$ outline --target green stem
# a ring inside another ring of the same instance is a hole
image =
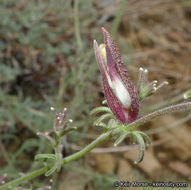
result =
[[[116,129],[112,131],[108,131],[107,133],[104,133],[101,135],[95,140],[83,149],[80,151],[74,154],[63,159],[62,165],[68,164],[67,163],[77,159],[78,158],[82,157],[84,155],[89,152],[94,148],[106,141],[107,141],[113,137],[114,136],[118,134],[119,134],[120,130],[118,129]]]
[[[78,12],[79,6],[79,0],[75,0],[74,3],[74,20],[75,34],[76,39],[77,43],[79,49],[81,50],[83,46],[80,34],[79,23],[79,10]]]
[[[168,114],[173,112],[182,111],[186,110],[191,109],[191,102],[186,102],[180,104],[174,105],[158,110],[140,118],[133,122],[127,125],[127,130],[132,130],[141,125],[159,116],[166,114]],[[113,137],[119,135],[121,132],[120,128],[117,128],[115,129],[102,134],[96,139],[82,150],[67,157],[62,160],[62,166],[83,156],[89,152],[97,146],[104,142],[109,140]],[[12,188],[22,183],[27,180],[30,180],[38,176],[43,174],[49,170],[53,165],[49,165],[47,166],[42,168],[38,170],[32,172],[10,182],[0,186],[0,190],[3,190],[8,188]]]
[[[62,165],[64,165],[79,158],[83,156],[89,152],[94,148],[104,142],[107,141],[119,133],[119,130],[117,128],[116,130],[110,131],[106,133],[102,134],[96,139],[91,143],[83,149],[82,150],[67,157],[62,160]],[[49,165],[47,166],[42,168],[38,170],[32,172],[10,182],[0,186],[0,190],[9,189],[7,188],[12,188],[22,183],[27,180],[30,180],[38,176],[43,174],[49,170],[52,166],[53,165]]]
[[[115,38],[116,33],[118,29],[120,22],[122,16],[125,8],[126,0],[121,0],[121,1],[120,5],[119,10],[118,10],[113,23],[111,33],[113,38]]]
[[[43,174],[51,168],[51,165],[47,166],[37,170],[25,175],[10,182],[0,186],[0,188],[1,190],[6,189],[4,190],[11,189],[16,186],[20,184],[25,181],[30,180],[38,176]]]
[[[126,130],[132,130],[141,125],[142,125],[147,122],[152,120],[153,119],[162,115],[164,115],[169,114],[174,112],[178,112],[191,109],[191,102],[184,102],[186,103],[182,103],[166,107],[159,110],[153,112],[140,118],[133,122],[127,125]]]

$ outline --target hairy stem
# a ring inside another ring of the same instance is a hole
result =
[[[116,130],[101,134],[100,136],[91,143],[85,147],[85,148],[80,151],[73,154],[69,156],[64,158],[62,161],[62,166],[83,156],[89,152],[94,148],[104,142],[107,141],[119,133],[119,130],[117,128]],[[25,175],[21,177],[10,182],[0,186],[0,190],[8,189],[9,188],[11,189],[16,186],[22,183],[27,180],[30,180],[34,178],[43,174],[49,170],[53,165],[49,165],[47,166],[42,168]]]
[[[158,110],[140,118],[133,122],[127,125],[127,130],[132,130],[141,125],[157,117],[162,115],[167,114],[174,112],[182,111],[186,110],[191,109],[191,102],[185,102],[187,103],[183,103],[175,105],[174,105]],[[62,161],[62,166],[83,156],[102,143],[107,141],[111,139],[111,138],[120,134],[120,128],[117,128],[115,129],[102,134],[96,139],[91,143],[85,147],[85,148],[80,151],[73,154],[69,156],[64,158]],[[43,174],[50,169],[53,165],[49,165],[47,166],[42,168],[25,175],[21,177],[10,182],[0,186],[0,190],[4,190],[10,188],[12,188],[22,183],[27,180],[30,180],[34,178]]]
[[[16,186],[24,182],[25,181],[30,180],[34,178],[43,174],[51,168],[51,165],[44,167],[40,169],[34,171],[21,177],[14,180],[10,182],[0,186],[0,189],[3,190],[11,189]]]
[[[191,102],[187,102],[179,104],[178,104],[166,107],[159,110],[153,112],[140,118],[133,122],[127,125],[127,129],[128,129],[132,130],[141,125],[142,125],[147,122],[159,116],[175,112],[178,112],[187,110],[191,109]]]

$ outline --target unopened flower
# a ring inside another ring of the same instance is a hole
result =
[[[139,101],[141,101],[150,96],[156,93],[156,91],[157,91],[164,86],[168,84],[168,82],[166,81],[163,82],[157,86],[157,82],[159,81],[155,80],[151,82],[148,81],[148,70],[146,69],[140,68],[139,70],[139,74],[137,88],[137,92],[139,97]]]
[[[111,36],[109,32],[102,28],[103,33],[104,37],[104,44],[98,45],[94,39],[94,48],[96,59],[102,75],[104,90],[107,103],[109,107],[116,117],[123,122],[132,122],[137,119],[139,111],[139,101],[138,96],[132,81],[129,76],[126,68],[121,59],[121,57],[116,45]]]

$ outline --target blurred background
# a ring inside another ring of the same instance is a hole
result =
[[[138,69],[142,67],[149,70],[149,79],[161,82],[166,80],[170,83],[141,105],[141,116],[154,110],[172,104],[183,102],[183,93],[191,88],[191,0],[91,0],[34,0],[30,1],[22,0],[0,0],[0,169],[0,175],[7,173],[6,182],[40,167],[39,163],[33,161],[36,153],[52,153],[52,148],[48,142],[35,134],[39,131],[45,131],[52,128],[53,122],[53,115],[50,109],[50,105],[61,111],[66,106],[68,110],[67,118],[73,118],[74,124],[80,129],[67,135],[67,145],[63,153],[64,156],[70,155],[85,146],[97,137],[103,130],[99,127],[92,126],[94,119],[89,114],[94,107],[99,106],[104,99],[101,76],[96,63],[93,48],[93,40],[97,39],[98,43],[103,43],[102,26],[112,33],[119,47],[122,57],[135,84],[137,79]],[[180,181],[191,183],[191,115],[189,111],[162,117],[144,125],[139,129],[147,132],[152,140],[152,144],[147,150],[143,161],[137,165],[133,164],[138,152],[127,138],[118,148],[113,148],[113,141],[104,144],[82,158],[64,167],[60,173],[47,178],[41,176],[20,186],[26,189],[35,189],[45,186],[52,177],[52,190],[109,190],[114,189],[113,182],[117,180],[134,181]]]

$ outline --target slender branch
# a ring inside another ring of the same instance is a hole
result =
[[[51,168],[51,165],[47,166],[37,170],[25,175],[10,182],[2,185],[0,187],[1,190],[4,190],[11,189],[16,186],[24,182],[25,181],[30,180],[34,178],[43,174]]]
[[[178,112],[187,110],[191,109],[191,102],[187,102],[179,104],[178,104],[166,107],[159,110],[153,112],[140,118],[133,122],[127,125],[127,129],[131,129],[130,130],[134,129],[139,126],[142,125],[147,122],[159,116],[172,113],[174,112]]]
[[[89,153],[96,154],[112,153],[118,153],[125,152],[137,149],[139,145],[123,145],[125,146],[111,147],[105,147],[99,148],[95,148]],[[163,138],[165,139],[161,139],[153,142],[148,146],[151,147],[158,146],[169,141],[170,140],[172,139],[169,138]],[[74,145],[72,143],[71,148],[74,150],[80,150],[81,148],[80,146]]]
[[[112,33],[113,38],[115,38],[116,33],[120,23],[121,18],[125,8],[126,0],[121,0],[120,6],[118,10],[113,23],[112,28],[111,35]]]
[[[115,129],[117,130],[110,131],[106,133],[101,134],[100,136],[91,143],[88,145],[83,149],[82,150],[67,157],[62,160],[62,165],[64,165],[83,156],[89,152],[97,146],[106,141],[107,141],[119,133],[119,129]],[[0,186],[0,190],[9,189],[7,188],[12,188],[22,183],[27,180],[30,180],[38,176],[43,174],[49,170],[52,166],[53,165],[49,165],[47,166],[42,168],[38,170],[32,172],[10,182]]]
[[[185,102],[187,103],[183,103],[175,105],[174,105],[158,110],[140,118],[137,120],[127,125],[127,130],[131,130],[157,117],[162,115],[171,113],[173,112],[182,111],[186,110],[191,109],[191,102]],[[101,134],[100,136],[91,143],[88,145],[83,149],[82,150],[67,157],[62,160],[62,166],[83,156],[89,152],[97,146],[104,142],[108,141],[109,140],[113,137],[120,134],[120,128],[116,128],[116,129],[109,131],[106,133]],[[0,190],[4,190],[8,188],[12,188],[22,183],[27,180],[30,180],[34,178],[43,174],[50,169],[53,165],[49,165],[47,166],[42,168],[25,175],[21,177],[10,182],[0,186]]]
[[[83,46],[80,34],[79,25],[79,10],[78,12],[79,6],[79,0],[75,0],[74,3],[74,20],[75,34],[76,39],[77,43],[79,49],[81,50]]]
[[[155,129],[145,130],[144,132],[148,135],[164,132],[168,130],[172,129],[180,125],[181,124],[186,122],[191,119],[191,112],[189,112],[189,114],[183,118],[178,120],[174,122],[169,124],[170,125],[165,126]]]
[[[0,149],[4,158],[8,164],[9,161],[9,157],[5,148],[1,140],[0,141]]]

